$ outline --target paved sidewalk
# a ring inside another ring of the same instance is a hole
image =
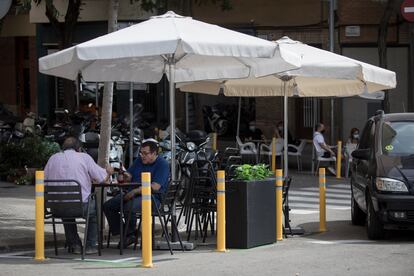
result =
[[[5,252],[24,249],[30,249],[34,248],[35,227],[35,211],[34,186],[20,186],[13,183],[0,182],[0,252]],[[45,238],[46,246],[52,245],[53,240],[52,227],[49,225],[45,225]],[[59,240],[62,240],[63,236],[63,227],[58,226],[57,230],[59,234]]]
[[[34,186],[20,186],[13,183],[0,182],[0,253],[19,250],[34,249],[35,225],[35,211]],[[309,185],[317,185],[318,178],[310,172],[311,148],[308,144],[303,152],[303,164],[304,172],[296,172],[296,159],[292,157],[289,161],[289,175],[293,177],[292,189],[298,188]],[[53,247],[52,225],[45,225],[45,236],[46,248]],[[62,246],[64,242],[64,233],[62,225],[57,225],[58,240]],[[328,182],[333,183],[348,183],[347,179],[336,180],[335,178],[328,175]],[[221,142],[221,147],[232,146],[231,142]],[[293,221],[292,224],[296,225],[299,221]],[[77,226],[82,230],[83,226]]]

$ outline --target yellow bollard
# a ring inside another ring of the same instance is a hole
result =
[[[35,259],[40,261],[45,260],[44,249],[44,171],[36,171],[35,178],[36,178],[35,195],[35,253]]]
[[[212,149],[216,151],[217,149],[217,133],[213,133],[213,134]]]
[[[215,249],[219,252],[226,252],[226,239],[225,212],[225,174],[224,170],[219,170],[217,173],[217,249]]]
[[[322,232],[326,231],[326,185],[325,168],[320,168],[319,171],[319,184],[320,200],[319,204],[320,210],[320,232]]]
[[[273,173],[276,169],[276,139],[274,136],[272,139],[272,162],[271,164]]]
[[[341,167],[342,151],[342,142],[340,141],[338,141],[337,146],[337,163],[336,161],[337,166],[336,171],[336,178],[341,178]]]
[[[151,174],[146,172],[141,174],[142,186],[141,190],[142,200],[142,234],[141,239],[142,237],[142,267],[149,268],[153,267],[152,258],[152,218],[151,211],[152,213],[151,200]]]
[[[283,232],[282,220],[282,216],[283,188],[283,170],[279,169],[277,170],[276,171],[276,240],[279,241],[283,240]]]

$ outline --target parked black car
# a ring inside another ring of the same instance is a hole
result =
[[[356,225],[363,225],[367,222],[367,233],[369,239],[382,239],[386,229],[414,229],[414,113],[404,113],[386,114],[382,111],[378,111],[375,116],[369,119],[364,128],[358,148],[352,154],[353,159],[351,185],[352,189],[351,208],[352,223]]]

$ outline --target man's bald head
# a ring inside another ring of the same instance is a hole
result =
[[[63,143],[62,148],[63,151],[67,150],[72,149],[76,151],[79,151],[81,145],[80,144],[79,140],[76,138],[71,136],[66,138]]]

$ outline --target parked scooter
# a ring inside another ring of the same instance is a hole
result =
[[[205,127],[207,132],[213,132],[218,133],[216,134],[220,136],[227,133],[228,129],[229,121],[228,123],[227,115],[228,115],[226,110],[221,108],[217,105],[212,106],[214,107],[208,106],[203,106],[202,111],[203,111]]]

